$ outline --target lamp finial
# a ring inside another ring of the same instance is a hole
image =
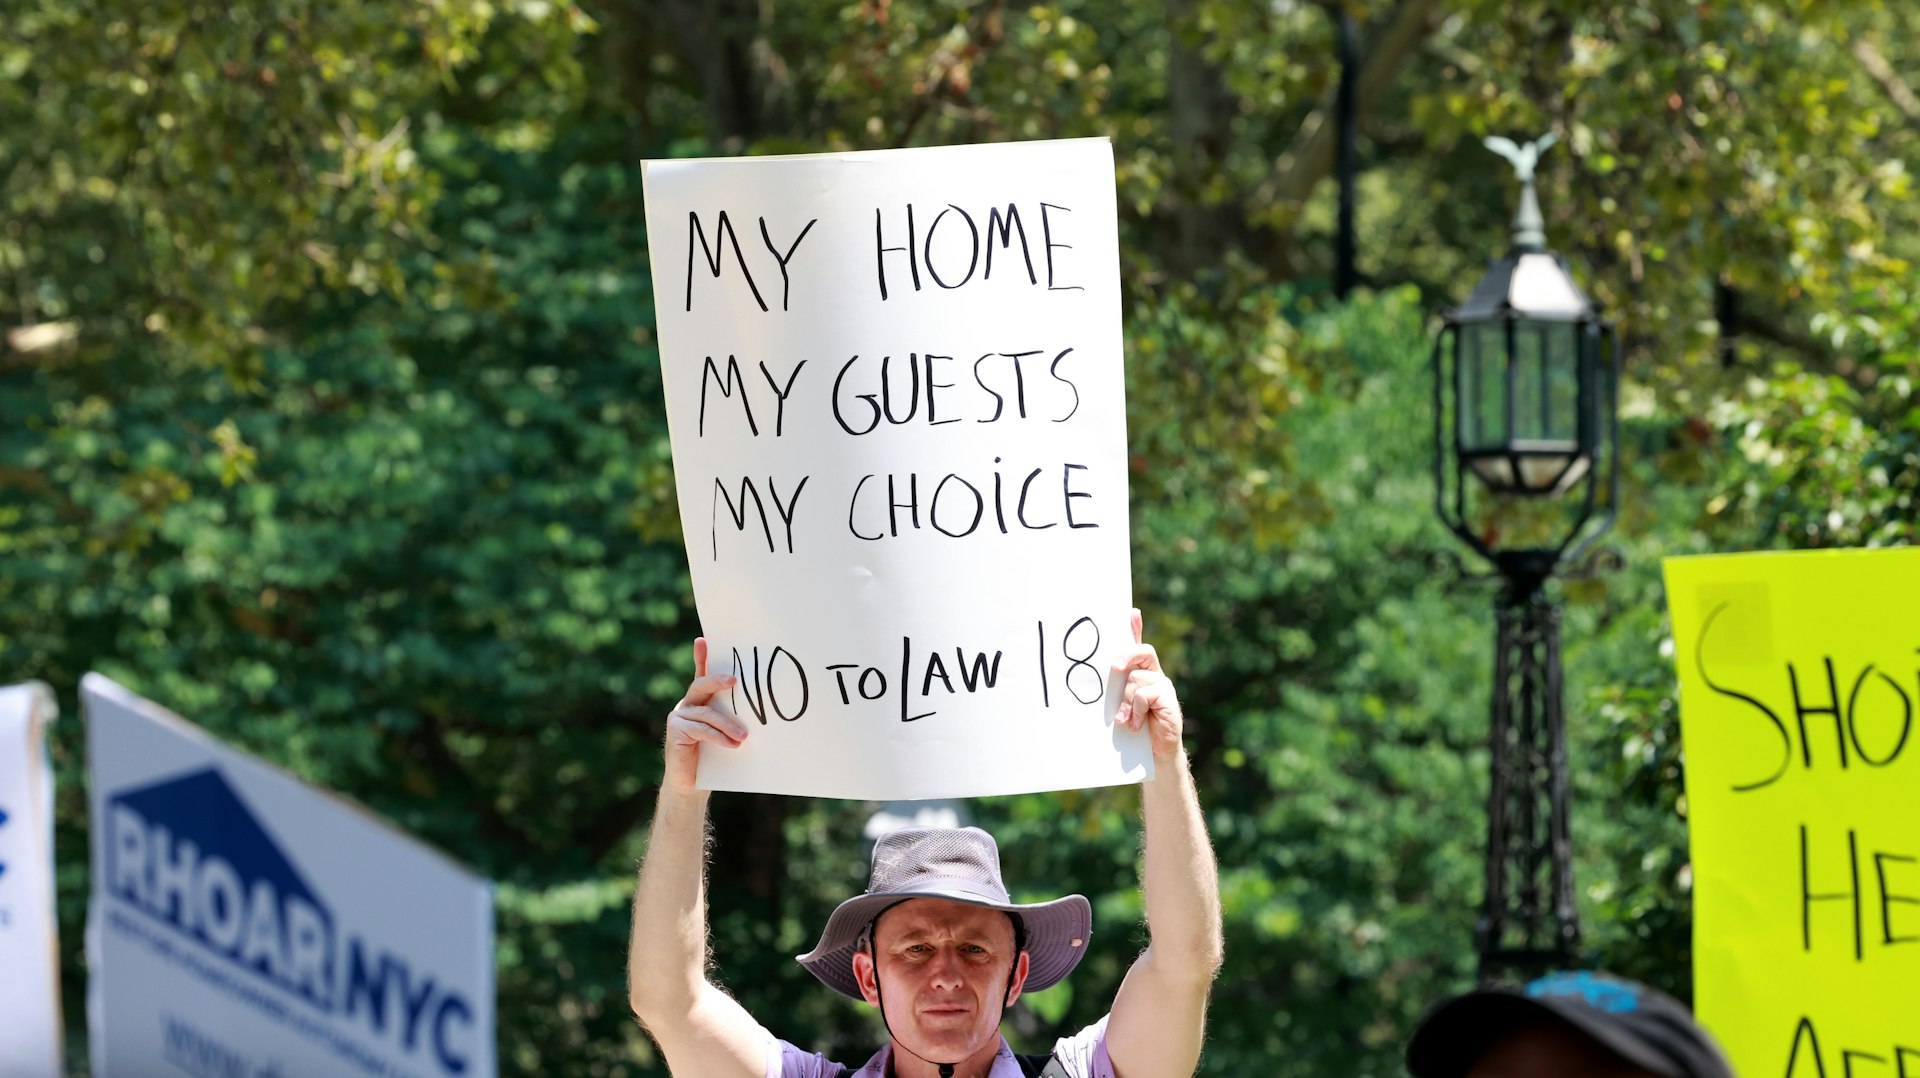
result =
[[[1518,250],[1541,250],[1545,248],[1544,221],[1538,203],[1534,179],[1535,169],[1540,155],[1558,141],[1557,133],[1550,132],[1523,146],[1503,136],[1489,136],[1484,141],[1485,146],[1511,163],[1522,186],[1521,201],[1513,222],[1512,244]]]

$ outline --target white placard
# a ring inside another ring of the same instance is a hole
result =
[[[62,1040],[53,845],[53,775],[46,751],[45,726],[58,714],[54,698],[45,684],[33,682],[0,687],[0,1075],[28,1078],[54,1078],[62,1073]]]
[[[753,730],[741,749],[701,753],[700,783],[707,788],[883,800],[1000,794],[1136,782],[1151,774],[1146,740],[1112,726],[1119,682],[1108,671],[1130,639],[1127,469],[1117,232],[1112,151],[1104,138],[785,157],[646,162],[644,180],[659,339],[680,506],[695,595],[715,671],[740,675],[730,703]]]
[[[82,681],[92,781],[92,902],[89,914],[89,1019],[94,1073],[102,1078],[173,1073],[280,1078],[331,1075],[391,1078],[491,1078],[495,1073],[492,907],[490,884],[362,810],[262,763],[96,673]]]

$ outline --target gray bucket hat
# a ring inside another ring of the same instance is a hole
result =
[[[795,959],[829,988],[855,999],[863,999],[850,963],[863,932],[887,908],[913,898],[941,898],[1019,915],[1024,925],[1030,964],[1025,991],[1038,992],[1066,978],[1083,957],[1091,928],[1091,909],[1087,898],[1076,894],[1046,902],[1013,903],[1002,880],[996,841],[982,829],[968,828],[906,828],[881,836],[874,847],[869,885],[866,892],[843,901],[832,913],[815,948]]]

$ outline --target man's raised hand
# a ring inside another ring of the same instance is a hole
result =
[[[703,742],[735,749],[748,735],[747,725],[732,714],[722,696],[737,680],[732,674],[707,675],[707,643],[703,636],[694,641],[695,676],[683,697],[670,714],[666,723],[664,781],[668,787],[683,792],[696,790],[698,751]]]
[[[1183,717],[1173,683],[1163,671],[1155,649],[1143,641],[1143,620],[1138,609],[1132,611],[1131,622],[1134,643],[1113,669],[1125,677],[1122,700],[1116,712],[1115,722],[1130,730],[1146,729],[1150,735],[1153,753],[1156,758],[1171,759],[1182,749]]]

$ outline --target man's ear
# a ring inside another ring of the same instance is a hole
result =
[[[1023,991],[1030,969],[1030,961],[1028,951],[1022,950],[1017,957],[1011,974],[1008,991],[1003,1006],[1010,1009]]]
[[[865,948],[855,952],[851,960],[853,973],[862,996],[867,1003],[878,1006],[879,994],[876,977],[876,966],[870,953]]]

